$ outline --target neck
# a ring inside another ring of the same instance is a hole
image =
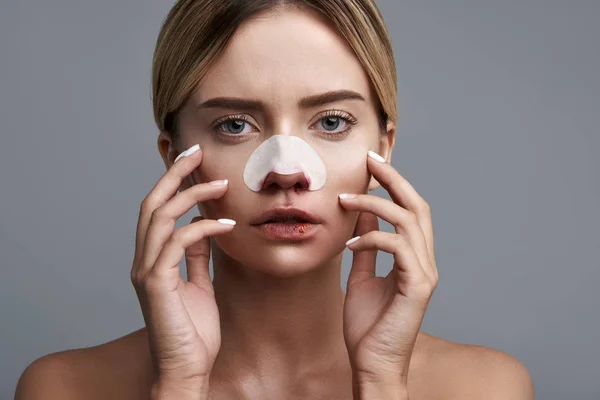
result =
[[[343,335],[343,310],[345,294],[340,287],[342,253],[327,262],[302,275],[287,277],[274,276],[258,270],[245,267],[229,257],[213,241],[213,284],[220,315],[222,344],[214,369],[236,365],[234,372],[274,378],[281,382],[283,376],[295,381],[304,376],[332,370],[348,372],[350,367]]]

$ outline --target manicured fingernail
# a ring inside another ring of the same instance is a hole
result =
[[[373,159],[380,162],[385,162],[385,159],[380,155],[372,151],[368,151],[368,155]]]
[[[361,236],[356,236],[358,237],[355,237],[351,239],[346,242],[346,246],[348,246],[357,241]]]
[[[339,198],[342,199],[349,199],[356,198],[357,196],[357,194],[352,194],[342,193],[344,194],[339,194]]]
[[[174,162],[176,162],[182,157],[188,156],[194,153],[200,149],[200,148],[199,144],[197,144],[184,151],[180,154],[177,157]]]
[[[217,221],[221,223],[221,224],[230,225],[236,225],[236,221],[229,219],[218,219]]]
[[[210,182],[210,185],[217,186],[221,186],[229,184],[227,179],[224,180],[217,180]]]

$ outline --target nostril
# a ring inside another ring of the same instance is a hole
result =
[[[295,188],[300,189],[308,189],[309,185],[309,183],[307,179],[301,179],[295,184]]]
[[[274,172],[270,172],[265,179],[262,186],[262,189],[266,189],[275,184],[283,189],[295,188],[298,187],[304,189],[308,189],[309,185],[308,179],[303,172],[299,172],[291,174],[279,174]]]

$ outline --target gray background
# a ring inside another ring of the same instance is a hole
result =
[[[478,344],[503,350],[517,357],[531,371],[538,399],[600,399],[600,334],[597,287],[600,282],[599,248],[600,200],[598,115],[600,110],[600,1],[507,1],[378,1],[392,35],[398,71],[400,120],[393,164],[432,206],[436,249],[440,280],[422,327],[424,331],[453,341]],[[143,319],[129,278],[139,204],[165,170],[156,147],[157,132],[153,122],[150,95],[151,58],[160,24],[173,2],[153,0],[70,1],[64,0],[5,0],[0,3],[0,191],[0,322],[0,399],[12,398],[19,373],[33,360],[52,351],[97,345],[143,327]],[[388,272],[389,257],[380,254],[379,274]],[[342,284],[345,288],[350,259],[346,252]],[[189,222],[195,210],[180,219],[178,226]]]

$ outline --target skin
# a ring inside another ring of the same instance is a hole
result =
[[[205,219],[229,218],[238,222],[234,229],[224,228],[210,240],[214,266],[214,297],[219,319],[221,347],[210,370],[210,398],[313,398],[352,399],[352,369],[342,321],[357,322],[345,316],[346,296],[340,287],[341,253],[347,240],[355,236],[359,212],[371,207],[376,215],[393,205],[363,198],[357,202],[338,200],[339,193],[366,193],[380,184],[372,175],[408,183],[388,164],[377,166],[365,156],[372,149],[389,161],[395,140],[395,126],[389,123],[385,134],[378,133],[375,96],[365,72],[344,39],[315,14],[290,9],[274,18],[264,16],[241,26],[220,60],[215,64],[181,111],[180,138],[176,143],[166,131],[159,134],[158,148],[167,169],[172,169],[176,156],[198,142],[202,150],[186,159],[195,185],[226,178],[229,184],[212,197],[198,191],[198,209]],[[19,380],[16,398],[73,398],[147,399],[154,375],[147,327],[92,348],[63,351],[42,357],[30,365]],[[533,399],[533,388],[528,372],[518,360],[503,352],[489,348],[450,342],[419,331],[410,347],[412,354],[405,362],[408,392],[410,399]],[[327,182],[321,190],[310,192],[293,186],[297,183],[281,175],[272,186],[256,194],[246,187],[241,176],[246,160],[263,139],[272,134],[300,135],[320,154],[327,168]],[[323,221],[316,239],[304,242],[271,242],[257,235],[248,223],[270,207],[291,204],[310,210]],[[341,88],[361,93],[365,100],[344,100],[304,110],[298,106],[299,98]],[[261,100],[265,106],[264,111],[211,108],[196,110],[197,105],[209,99],[222,96]],[[329,128],[323,114],[334,108],[359,120],[349,133],[335,140],[324,133],[344,131],[349,124],[340,118],[338,128]],[[230,121],[220,125],[218,133],[211,130],[212,122],[221,117],[242,114],[249,118],[237,140],[227,131],[241,127]],[[416,258],[428,253],[433,259],[433,232],[429,221],[420,220],[421,236],[426,239],[414,253]],[[434,264],[422,263],[424,271],[438,283]],[[395,195],[414,200],[417,195],[405,186]],[[179,189],[182,193],[191,186],[187,178],[182,180]],[[198,244],[188,247],[189,254],[199,250]],[[422,320],[415,321],[417,330]]]

